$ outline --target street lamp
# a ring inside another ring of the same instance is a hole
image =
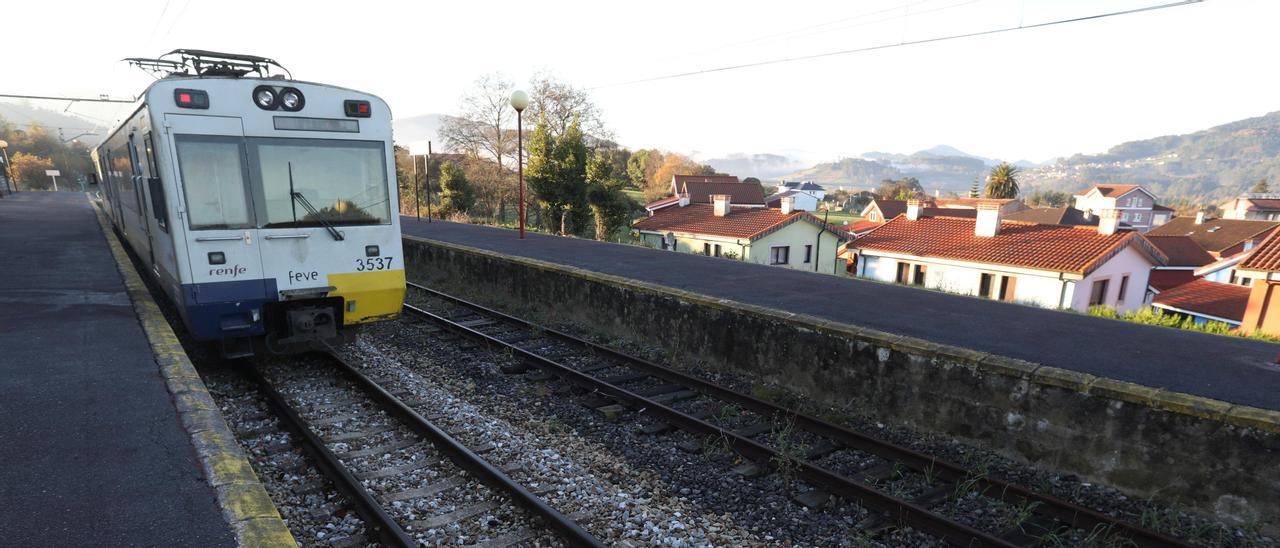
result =
[[[510,100],[510,104],[517,112],[517,128],[518,138],[517,159],[519,183],[519,238],[523,239],[525,231],[525,213],[524,182],[523,175],[522,114],[523,110],[527,108],[529,101],[528,95],[523,90],[517,90],[512,93]]]

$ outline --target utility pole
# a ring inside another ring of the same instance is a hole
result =
[[[420,209],[420,190],[418,182],[416,157],[411,153],[409,154],[412,165],[412,177],[415,202],[415,214],[418,219],[421,220]]]
[[[431,203],[431,192],[429,178],[429,161],[432,154],[432,145],[431,141],[428,141],[428,153],[424,158],[424,181],[426,188],[427,197],[428,223],[432,222]]]

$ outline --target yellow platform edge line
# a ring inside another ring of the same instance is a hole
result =
[[[175,334],[149,293],[98,203],[90,199],[96,216],[140,323],[151,346],[159,372],[164,377],[183,425],[197,454],[207,481],[217,494],[218,504],[240,547],[294,547],[298,545],[239,445]]]
[[[456,251],[519,264],[536,269],[554,271],[601,284],[614,285],[685,301],[692,304],[768,317],[824,333],[852,338],[895,350],[905,351],[965,364],[987,373],[1018,378],[1037,385],[1069,390],[1090,396],[1118,400],[1176,414],[1274,433],[1280,433],[1280,411],[1234,404],[1220,400],[1166,390],[968,349],[846,324],[807,315],[715,297],[652,283],[526,257],[511,255],[425,237],[402,234],[406,243],[433,245]]]

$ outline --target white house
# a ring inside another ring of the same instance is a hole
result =
[[[1156,214],[1156,197],[1140,185],[1126,184],[1098,184],[1085,191],[1074,196],[1075,207],[1091,216],[1096,216],[1107,210],[1115,210],[1119,212],[1119,222],[1127,224],[1140,232],[1144,232],[1169,220],[1172,213],[1168,208],[1160,207],[1160,215]]]
[[[817,211],[821,200],[812,194],[796,190],[787,190],[764,198],[767,207],[780,208],[782,198],[787,197],[791,197],[793,201],[793,206],[796,210],[805,211]]]
[[[1223,219],[1248,220],[1280,220],[1280,193],[1245,193],[1220,205]]]
[[[733,204],[729,195],[713,195],[711,204],[696,204],[683,197],[675,207],[662,208],[632,225],[632,229],[646,245],[659,249],[728,258],[800,270],[830,274],[844,274],[846,261],[837,259],[838,248],[847,238],[847,233],[824,222],[808,212],[795,210],[790,197],[781,198],[782,208],[742,207]]]
[[[1098,227],[1065,226],[1003,220],[1000,205],[995,202],[979,203],[975,219],[924,215],[924,206],[918,201],[909,201],[907,213],[860,237],[847,245],[855,254],[855,275],[863,278],[921,286],[950,292],[1050,308],[1067,308],[1085,312],[1092,305],[1108,306],[1126,312],[1143,306],[1151,267],[1165,263],[1165,256],[1138,232],[1118,232],[1118,211],[1103,211]]]
[[[810,181],[797,182],[791,181],[783,181],[778,189],[779,192],[792,191],[802,192],[813,196],[819,201],[824,200],[826,192],[824,187]]]

